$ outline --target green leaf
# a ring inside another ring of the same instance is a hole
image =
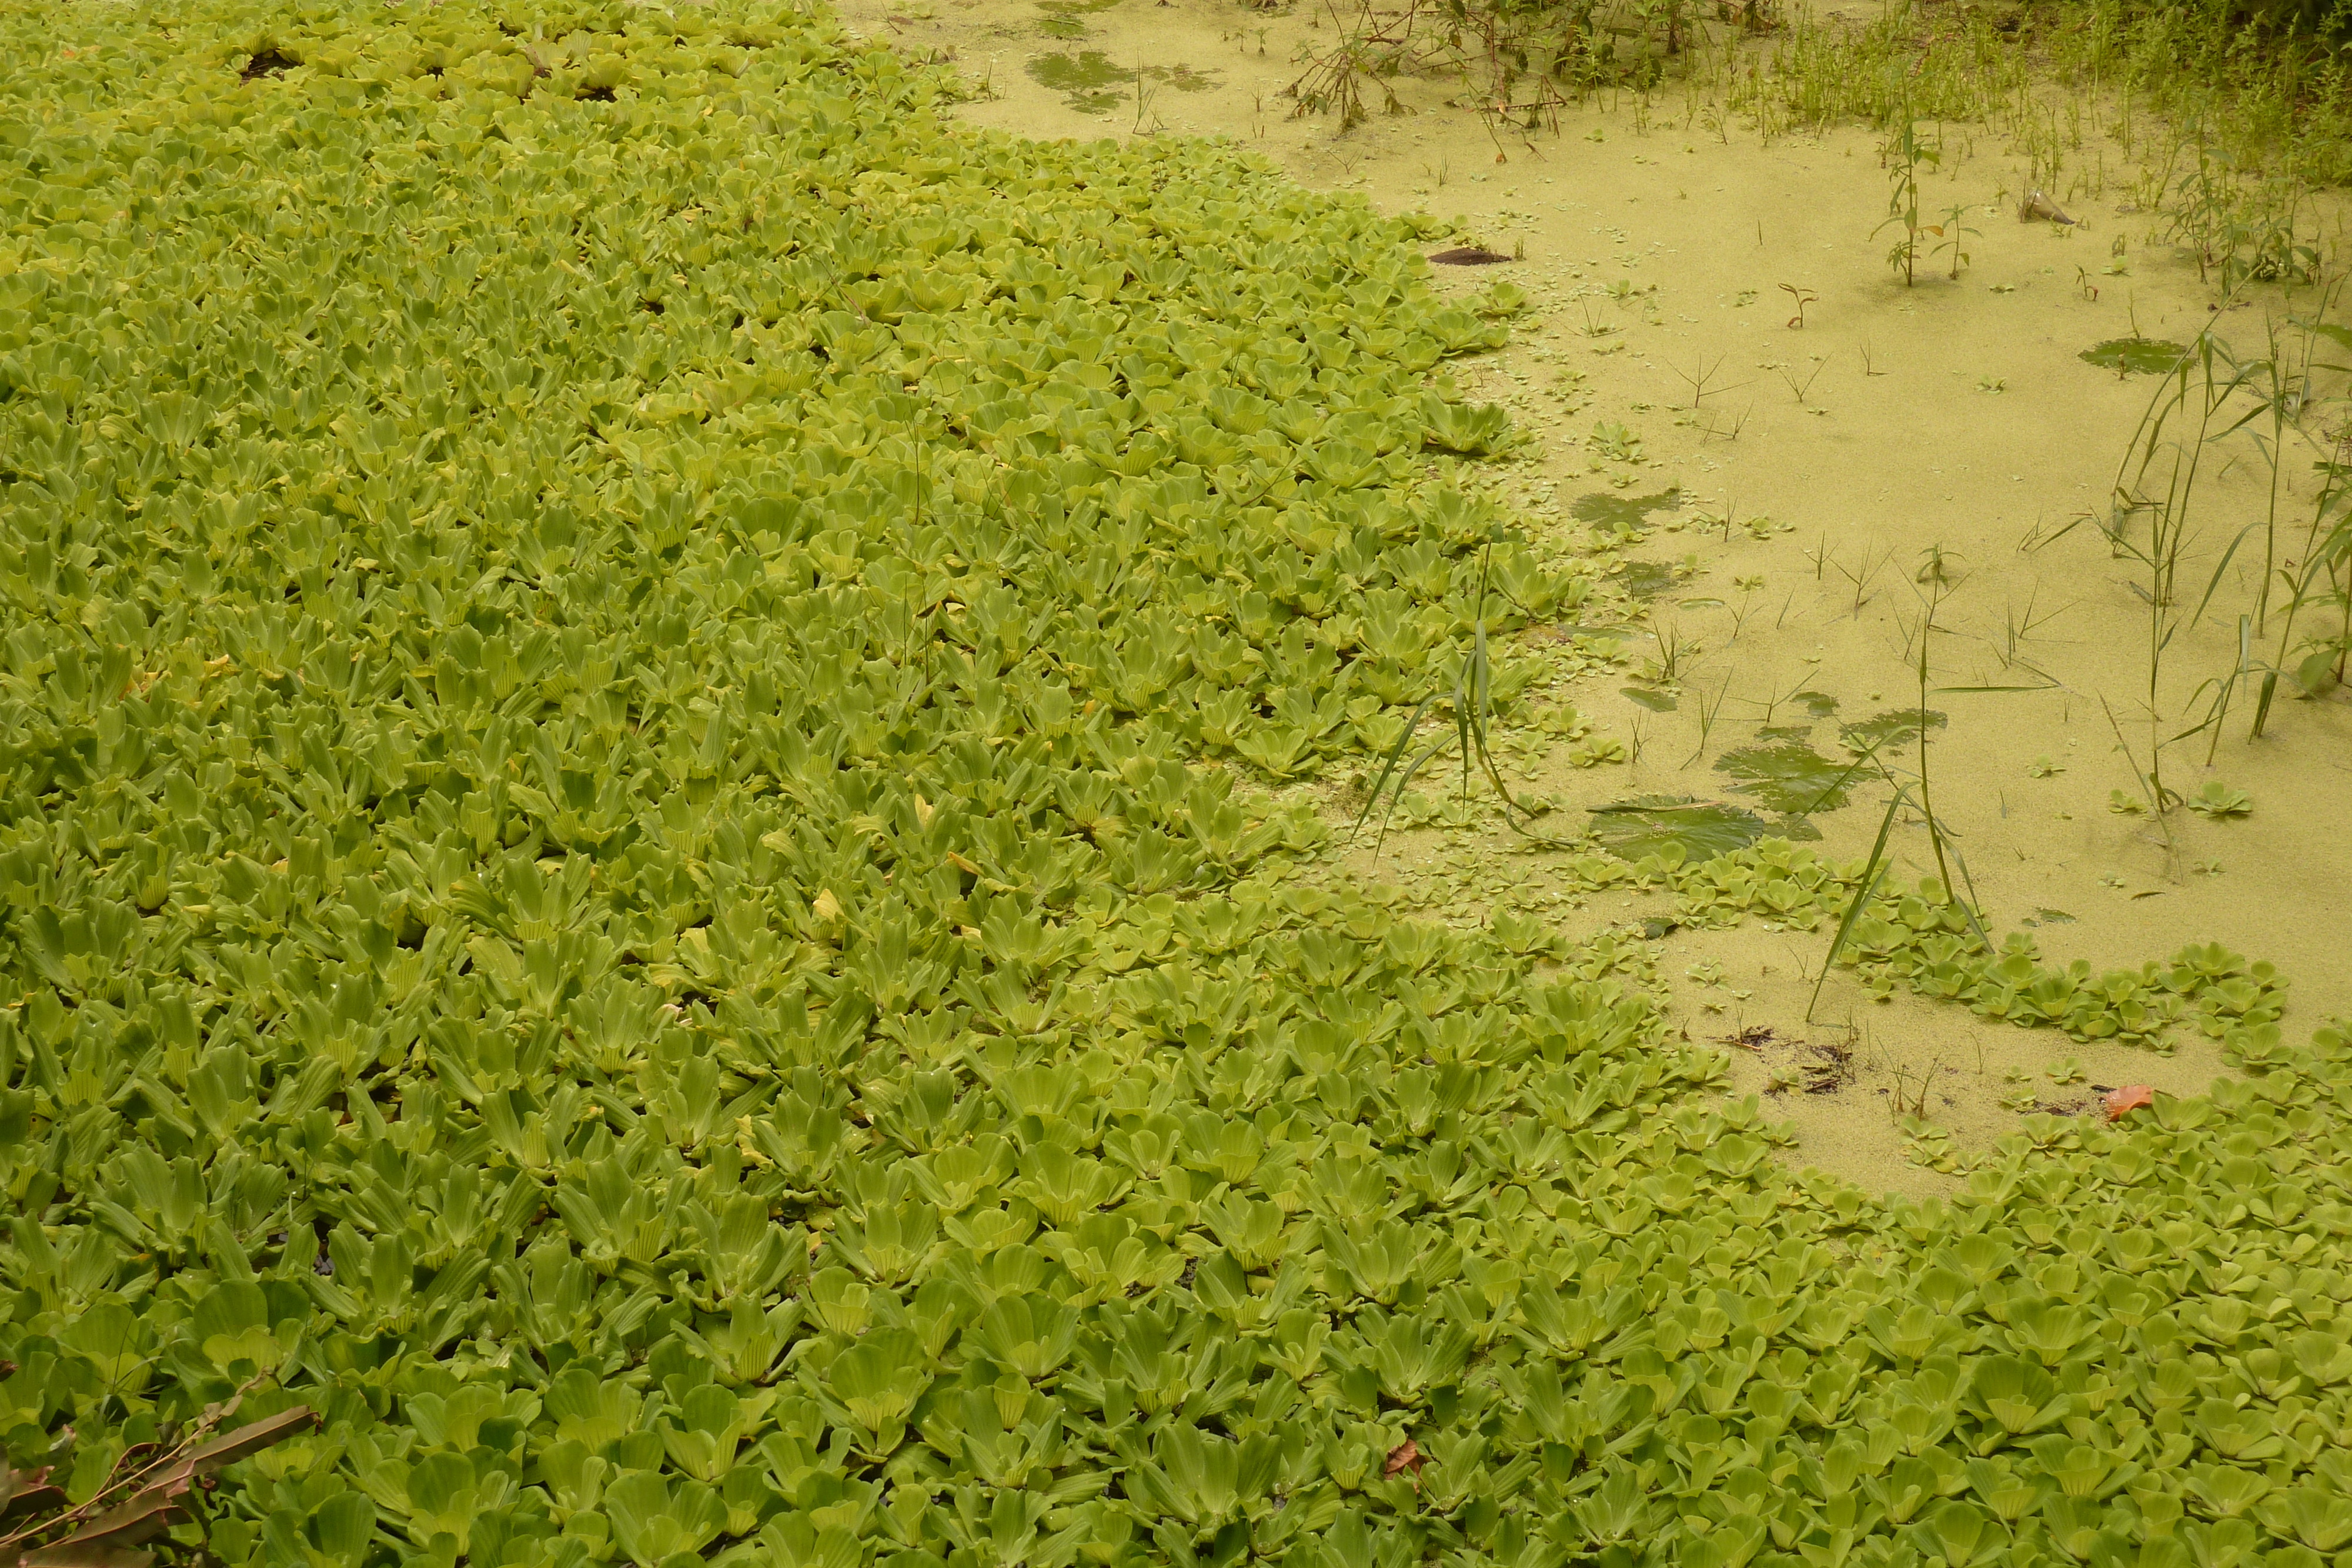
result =
[[[697,1553],[716,1536],[728,1521],[724,1506],[709,1487],[691,1479],[674,1481],[655,1472],[637,1471],[624,1476],[605,1489],[602,1503],[611,1521],[613,1539],[639,1568],[654,1568],[680,1553]]]

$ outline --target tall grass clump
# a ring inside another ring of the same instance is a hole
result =
[[[2352,469],[2345,463],[2343,402],[2320,390],[2347,367],[2320,358],[2352,344],[2352,329],[2328,319],[2341,287],[2328,285],[2269,327],[2261,352],[2235,350],[2210,321],[2160,377],[2116,473],[2103,530],[2112,554],[2137,569],[2128,586],[2141,606],[2143,682],[2128,706],[2137,734],[2110,708],[2107,716],[2132,771],[2137,807],[2161,818],[2187,799],[2167,780],[2167,753],[2201,737],[2205,764],[2215,760],[2232,711],[2251,702],[2245,738],[2263,737],[2283,696],[2326,697],[2342,684],[2352,650]],[[2262,512],[2224,537],[2214,525],[2199,486],[2219,444],[2242,434],[2269,474]],[[2220,670],[2176,674],[2181,644],[2201,628],[2222,628],[2232,653]],[[2290,503],[2289,476],[2307,467],[2318,480],[2300,520]],[[2034,545],[2054,541],[2093,517],[2086,513]]]
[[[2031,10],[2052,60],[2072,81],[2127,90],[2178,127],[2196,128],[2249,172],[2272,172],[2312,184],[2340,185],[2352,181],[2352,12],[2343,0],[2046,0]]]
[[[1776,0],[1411,0],[1395,9],[1360,0],[1352,13],[1328,8],[1337,37],[1331,47],[1306,54],[1304,69],[1286,90],[1298,114],[1334,114],[1343,132],[1368,117],[1375,95],[1383,112],[1402,112],[1392,84],[1402,75],[1419,75],[1459,81],[1469,89],[1465,98],[1496,133],[1556,129],[1558,110],[1598,92],[1632,91],[1643,100],[1673,75],[1695,80],[1729,40],[1768,33],[1780,24]]]
[[[1887,131],[1915,120],[1969,122],[1987,120],[2027,88],[2028,57],[1991,17],[1973,9],[1953,11],[1897,0],[1860,23],[1794,6],[1771,37],[1744,49],[1727,49],[1717,59],[1717,88],[1734,110],[1747,114],[1767,135],[1856,121]]]

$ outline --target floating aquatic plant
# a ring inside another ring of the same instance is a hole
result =
[[[2344,1032],[2284,1040],[2279,976],[2214,947],[2109,974],[1982,945],[1940,888],[1884,892],[1730,807],[1743,849],[1531,847],[1586,883],[1671,895],[1679,921],[1852,919],[1848,951],[1866,973],[2083,1039],[2221,1038],[2249,1077],[2100,1122],[2032,1116],[1938,1205],[1894,1202],[1772,1163],[1780,1131],[1667,1021],[1646,940],[1621,932],[1578,943],[1521,914],[1456,932],[1299,874],[1324,825],[1253,788],[1386,755],[1439,671],[1562,608],[1574,584],[1428,463],[1509,438],[1427,384],[1440,361],[1502,332],[1420,283],[1419,233],[1210,147],[1031,145],[939,124],[940,81],[784,6],[477,3],[358,13],[198,0],[170,14],[75,5],[2,17],[0,316],[0,1491],[78,1505],[246,1387],[244,1451],[199,1505],[208,1559],[232,1564],[955,1564],[2157,1560],[2300,1562],[2343,1546]],[[1519,678],[1497,653],[1476,683],[1491,714]]]
[[[2082,351],[2077,357],[2084,361],[2124,374],[2164,374],[2175,371],[2190,351],[2188,346],[2176,342],[2138,338],[2107,340]]]

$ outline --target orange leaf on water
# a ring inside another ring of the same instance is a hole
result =
[[[2152,1106],[2154,1092],[2151,1086],[2142,1084],[2120,1087],[2109,1092],[2105,1098],[2107,1118],[2110,1122],[2118,1121],[2134,1109]]]
[[[1387,1454],[1382,1477],[1391,1479],[1402,1471],[1411,1469],[1417,1476],[1418,1470],[1426,1461],[1426,1457],[1422,1454],[1413,1440],[1408,1439]]]

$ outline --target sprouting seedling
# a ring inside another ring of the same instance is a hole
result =
[[[1717,422],[1715,415],[1708,414],[1706,426],[1701,433],[1702,438],[1718,438],[1737,442],[1753,411],[1752,400],[1743,413],[1726,428]]]
[[[1676,624],[1669,623],[1654,627],[1654,634],[1658,645],[1658,657],[1651,665],[1650,673],[1654,684],[1668,686],[1679,685],[1685,671],[1703,651],[1702,644],[1685,639]]]
[[[1811,677],[1808,674],[1800,674],[1790,691],[1784,694],[1771,694],[1768,687],[1768,696],[1759,703],[1755,699],[1741,699],[1746,703],[1760,708],[1759,724],[1768,727],[1772,725],[1778,708],[1782,705],[1795,700],[1805,692],[1807,684]]]
[[[1829,562],[1854,588],[1851,612],[1857,620],[1860,611],[1872,598],[1871,584],[1891,559],[1894,548],[1890,545],[1874,564],[1870,560],[1866,549],[1859,570],[1853,570],[1832,559]]]
[[[1785,367],[1775,365],[1774,371],[1790,387],[1799,405],[1803,408],[1811,386],[1823,369],[1826,361],[1821,356],[1814,356],[1811,371],[1804,377],[1801,382]]]
[[[1908,1068],[1897,1066],[1894,1072],[1895,1083],[1890,1104],[1890,1117],[1899,1122],[1906,1118],[1924,1117],[1927,1111],[1927,1101],[1936,1074],[1941,1067],[1940,1053],[1920,1071],[1916,1081],[1912,1080]]]
[[[1703,359],[1695,361],[1696,372],[1685,372],[1677,368],[1675,373],[1693,389],[1694,400],[1691,407],[1695,410],[1699,408],[1704,396],[1750,384],[1746,382],[1732,383],[1728,386],[1709,386],[1708,382],[1718,373],[1726,356],[1719,356],[1713,365],[1707,365]]]
[[[2021,645],[2035,639],[2041,629],[2074,609],[2078,601],[2070,601],[2052,611],[2037,613],[2039,586],[2030,591],[2026,605],[2021,610],[2011,601],[2004,606],[2002,636],[2006,646],[2002,655],[2004,665],[2016,664]]]
[[[2086,302],[2096,303],[2099,294],[2099,287],[2093,282],[2086,267],[2077,266],[2077,281],[2078,292]]]
[[[1699,733],[1696,747],[1691,756],[1681,767],[1685,769],[1704,754],[1714,723],[1727,695],[1734,672],[1727,670],[1723,680],[1711,700],[1702,692],[1698,699]]]
[[[1934,164],[1940,161],[1940,149],[1918,136],[1916,122],[1906,118],[1899,133],[1890,138],[1882,149],[1882,158],[1891,173],[1888,215],[1874,233],[1874,236],[1890,227],[1899,228],[1903,235],[1887,255],[1888,266],[1902,277],[1906,287],[1914,286],[1916,264],[1922,233],[1943,234],[1942,226],[1920,223],[1919,166]]]
[[[1956,563],[1960,558],[1957,552],[1948,550],[1937,542],[1921,552],[1921,565],[1915,576],[1915,581],[1948,585],[1955,581],[1958,574]]]
[[[1754,612],[1753,596],[1744,596],[1732,612],[1732,624],[1730,632],[1726,640],[1727,646],[1737,643],[1748,621]]]
[[[1962,247],[1962,236],[1979,235],[1981,231],[1964,225],[1962,220],[1969,210],[1967,203],[1955,204],[1947,211],[1947,224],[1937,230],[1944,237],[1944,243],[1937,248],[1938,254],[1948,252],[1951,256],[1950,277],[1957,280],[1963,266],[1971,258]]]
[[[1817,297],[1811,290],[1798,286],[1783,283],[1778,287],[1791,295],[1794,307],[1794,313],[1786,325],[1791,329],[1801,329],[1805,326],[1804,313],[1806,307],[1816,300]]]

